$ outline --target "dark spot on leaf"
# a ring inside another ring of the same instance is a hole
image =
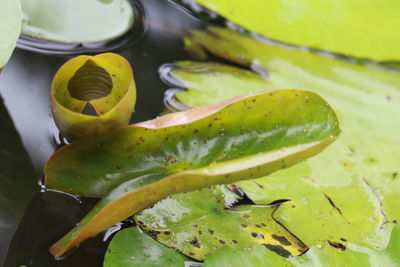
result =
[[[285,249],[281,246],[279,245],[263,244],[265,247],[279,255],[287,258],[291,256],[291,253]]]
[[[341,241],[346,242],[348,241],[344,238],[340,238]]]
[[[253,181],[255,184],[261,188],[263,188],[265,187],[261,185],[255,181]]]
[[[232,240],[232,243],[237,244],[239,242],[236,240]]]
[[[288,246],[292,245],[291,242],[290,242],[285,238],[287,237],[281,236],[277,236],[279,235],[272,234],[272,238],[276,240],[282,244],[283,245]]]
[[[219,240],[219,243],[224,244],[225,244],[225,241],[221,240]]]
[[[208,231],[210,234],[214,234],[214,231],[212,229],[208,229]]]
[[[247,214],[246,214],[242,216],[245,218],[249,218],[251,216]]]
[[[251,233],[252,237],[257,238],[264,239],[264,236],[262,234],[258,234],[258,233],[253,232]]]
[[[169,231],[165,231],[164,234],[166,235],[170,235],[170,232]]]
[[[190,241],[190,244],[194,246],[195,247],[200,248],[200,244],[197,238],[194,238],[194,239]]]
[[[198,231],[198,234],[201,235],[202,233],[202,231]]]
[[[265,223],[261,223],[262,226],[266,227],[267,225]]]
[[[196,254],[193,252],[189,252],[189,255],[194,256]]]
[[[338,250],[344,251],[346,248],[343,244],[336,242],[328,240],[329,245],[330,245],[335,248],[340,249]]]
[[[296,244],[302,248],[307,248],[307,247],[304,243],[300,242],[296,242],[298,243]]]
[[[259,225],[254,225],[258,228],[261,228],[261,226]]]
[[[197,129],[196,129],[192,132],[195,134],[196,134],[200,131]]]
[[[387,101],[391,101],[392,99],[393,98],[389,95],[388,95],[385,97]]]
[[[247,225],[245,224],[241,224],[242,227],[247,228]]]
[[[398,173],[397,172],[393,172],[395,173],[392,173],[392,179],[396,179],[398,177]]]

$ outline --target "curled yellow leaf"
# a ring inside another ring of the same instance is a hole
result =
[[[136,89],[132,70],[128,61],[119,55],[112,53],[105,53],[94,56],[79,56],[72,59],[65,63],[58,71],[53,80],[51,88],[51,110],[56,124],[62,134],[70,141],[76,139],[93,135],[126,125],[129,123],[132,112],[133,113],[136,100]]]

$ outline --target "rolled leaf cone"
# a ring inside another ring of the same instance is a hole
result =
[[[72,59],[67,62],[59,69],[54,78],[51,87],[51,111],[56,124],[62,134],[70,141],[84,137],[92,136],[116,128],[127,125],[134,110],[136,99],[136,89],[132,70],[128,61],[119,55],[111,53],[106,53],[93,56],[79,56]]]

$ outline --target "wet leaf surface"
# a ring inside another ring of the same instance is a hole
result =
[[[11,239],[18,225],[27,205],[35,193],[39,191],[39,187],[36,182],[36,174],[19,136],[0,97],[0,122],[1,126],[0,137],[0,223],[0,265],[3,261]]]
[[[188,193],[177,194],[159,202],[154,207],[145,210],[134,217],[137,224],[152,235],[160,242],[198,260],[202,260],[208,255],[222,247],[227,246],[238,249],[249,248],[256,244],[262,244],[267,248],[284,257],[300,255],[309,248],[289,232],[273,218],[273,214],[280,206],[268,206],[246,205],[232,206],[240,197],[223,186],[218,186],[210,189],[206,188]]]
[[[251,177],[259,177],[261,172],[271,172],[258,167],[289,156],[294,153],[300,153],[295,158],[279,164],[275,163],[274,169],[286,167],[305,158],[301,154],[310,152],[315,149],[319,151],[335,139],[339,132],[336,116],[330,106],[316,94],[298,90],[278,90],[231,99],[214,105],[168,115],[152,120],[102,134],[95,137],[77,141],[57,151],[47,162],[45,169],[47,187],[79,195],[94,197],[101,197],[121,183],[142,175],[158,173],[172,174],[187,170],[187,174],[209,176],[229,175],[223,179],[211,182],[231,182],[240,178],[233,175],[235,173],[247,174]],[[198,168],[210,166],[207,172]],[[190,172],[190,169],[199,169],[199,172]],[[243,166],[239,166],[235,160],[239,160]]]
[[[203,266],[208,267],[219,266],[217,267],[245,266],[254,267],[268,264],[272,266],[345,266],[353,267],[360,266],[399,266],[400,259],[399,254],[400,248],[399,244],[400,236],[400,227],[396,226],[392,232],[390,242],[385,250],[381,251],[377,251],[369,248],[353,244],[349,244],[344,248],[335,248],[336,244],[327,242],[322,245],[314,246],[302,256],[286,259],[282,257],[278,257],[274,254],[260,246],[256,246],[249,250],[239,250],[235,251],[227,247],[221,249],[214,254],[207,257]]]
[[[382,61],[389,60],[400,60],[399,47],[400,33],[396,30],[400,25],[400,17],[392,10],[398,10],[400,6],[399,2],[395,0],[371,1],[366,2],[362,0],[339,0],[334,2],[322,3],[318,0],[310,0],[306,2],[290,1],[264,1],[252,0],[244,2],[240,0],[227,1],[223,0],[195,0],[199,3],[232,21],[250,30],[279,41],[290,44],[301,45],[343,54]]]
[[[172,114],[86,139],[79,140],[59,150],[51,157],[46,166],[46,185],[51,188],[81,195],[92,196],[103,196],[107,191],[121,184],[116,190],[125,194],[111,192],[101,203],[116,202],[104,208],[100,204],[74,229],[54,245],[50,250],[54,255],[60,256],[84,240],[172,194],[182,192],[186,192],[216,184],[227,184],[235,181],[260,177],[280,169],[288,167],[318,153],[335,140],[340,131],[335,114],[328,104],[317,95],[300,90],[276,90],[253,95],[240,96],[215,105],[202,107],[185,112]],[[125,190],[123,181],[148,174],[158,174],[168,176],[160,181],[139,188],[135,187]]]
[[[186,105],[191,107],[223,100],[225,95],[230,96],[239,95],[243,92],[248,92],[249,88],[234,81],[240,79],[251,82],[255,92],[272,88],[306,88],[320,94],[336,108],[343,133],[335,143],[322,153],[304,163],[274,174],[270,177],[260,180],[265,189],[259,188],[251,181],[239,184],[248,189],[249,196],[257,203],[272,201],[275,197],[292,199],[296,208],[282,207],[276,214],[280,221],[310,246],[328,236],[336,241],[342,237],[352,242],[380,249],[384,248],[388,241],[391,226],[388,222],[398,223],[400,216],[398,205],[400,184],[399,175],[400,158],[399,141],[400,129],[398,122],[400,115],[399,101],[400,75],[396,72],[386,70],[378,66],[366,66],[322,55],[260,42],[247,36],[226,29],[209,28],[207,32],[194,32],[191,38],[214,54],[245,66],[251,66],[254,62],[267,73],[268,79],[263,79],[245,70],[213,63],[182,62],[177,65],[184,67],[172,70],[172,77],[190,89],[175,96]],[[306,218],[315,218],[304,224],[297,223]],[[227,85],[219,88],[205,84]],[[310,231],[318,228],[321,231]]]
[[[52,112],[55,122],[61,133],[70,140],[91,136],[116,128],[127,125],[133,112],[136,100],[136,89],[134,80],[132,70],[128,61],[119,55],[112,53],[107,53],[94,56],[81,56],[71,59],[60,68],[54,77],[51,88],[51,96]]]
[[[179,253],[159,243],[136,227],[132,227],[118,232],[113,238],[106,252],[103,267],[118,267],[122,266],[127,267],[138,266],[159,267],[157,266],[180,267],[185,266],[185,261],[189,261],[192,260]]]
[[[0,16],[1,20],[0,27],[0,73],[2,67],[6,64],[10,57],[14,49],[17,40],[21,30],[21,26],[22,14],[19,1],[11,0],[2,0],[1,3]]]
[[[122,35],[129,30],[133,23],[134,19],[134,15],[131,6],[127,0],[118,1],[100,0],[102,1],[92,0],[83,2],[78,0],[72,0],[61,3],[53,0],[49,0],[45,2],[32,0],[20,0],[25,17],[22,29],[22,33],[32,37],[64,43],[90,43],[104,41],[116,38]],[[107,21],[103,18],[107,16]]]

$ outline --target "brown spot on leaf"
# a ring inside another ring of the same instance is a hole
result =
[[[195,247],[200,248],[200,244],[197,238],[194,238],[194,239],[189,242],[189,243]]]
[[[329,245],[330,245],[335,248],[341,251],[344,251],[346,248],[347,247],[342,244],[341,243],[328,240]]]
[[[262,234],[258,234],[258,233],[253,232],[251,233],[252,237],[257,238],[264,239],[264,236]]]
[[[287,258],[291,256],[292,256],[290,252],[285,249],[281,246],[279,245],[263,244],[265,247],[279,255],[284,257]]]
[[[281,236],[277,236],[279,235],[272,234],[272,238],[276,240],[283,245],[288,246],[292,245],[291,242],[290,242],[285,238],[287,237]]]

